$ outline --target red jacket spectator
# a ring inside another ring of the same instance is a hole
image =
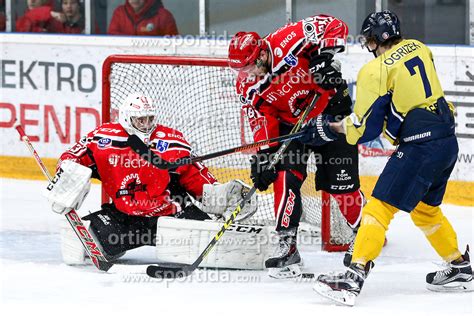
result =
[[[83,10],[82,3],[78,0],[61,0],[61,12],[51,12],[54,20],[51,24],[50,32],[57,33],[76,34],[80,34],[84,33],[85,29],[85,19],[83,14]],[[95,26],[95,34],[99,34],[100,30],[97,24]]]
[[[24,16],[20,17],[16,22],[16,32],[48,32],[51,28],[51,24],[53,20],[51,13],[53,5],[53,0],[47,0],[49,1],[44,1],[45,5],[29,9],[25,12]]]
[[[164,8],[161,0],[145,0],[142,8],[137,12],[133,9],[128,0],[126,0],[125,4],[120,6],[115,9],[111,22],[109,26],[108,34],[115,35],[144,35],[153,36],[178,35],[176,23],[172,14],[168,10]]]
[[[66,22],[62,23],[56,20],[52,21],[50,26],[48,30],[53,33],[76,34],[84,34],[85,28],[85,22],[84,17],[80,17],[82,18],[76,22]],[[95,30],[93,30],[93,34],[100,34],[100,29],[98,25],[96,24],[95,26]]]

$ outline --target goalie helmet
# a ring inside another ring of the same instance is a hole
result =
[[[241,70],[248,66],[253,66],[256,62],[259,56],[260,50],[268,48],[265,42],[256,32],[237,32],[233,37],[230,42],[228,53],[228,63],[230,67],[234,70]]]
[[[157,123],[157,108],[150,97],[137,93],[133,93],[126,98],[121,105],[119,111],[119,122],[126,131],[131,135],[135,134],[147,144],[152,132],[155,130]]]

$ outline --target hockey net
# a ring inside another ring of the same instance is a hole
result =
[[[235,89],[234,73],[228,68],[226,59],[220,58],[160,56],[114,55],[106,59],[103,66],[103,99],[102,110],[103,122],[116,121],[119,106],[129,93],[135,92],[144,93],[153,98],[159,109],[159,123],[180,130],[191,144],[197,156],[253,142],[251,131],[240,105]],[[328,251],[340,251],[346,249],[352,233],[348,227],[336,204],[327,193],[316,192],[314,181],[315,165],[312,156],[308,165],[308,176],[302,188],[303,212],[300,228],[301,234],[308,234],[312,237],[321,238],[322,249]],[[234,179],[240,179],[250,184],[250,153],[243,152],[205,161],[206,165],[221,183]],[[258,212],[245,223],[275,226],[272,187],[266,192],[258,194]]]

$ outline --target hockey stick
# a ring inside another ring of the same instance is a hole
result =
[[[136,152],[144,159],[159,169],[170,169],[185,165],[223,156],[230,154],[259,148],[266,145],[273,145],[284,141],[296,139],[301,137],[304,133],[301,132],[297,133],[285,135],[274,138],[240,146],[197,157],[187,157],[178,159],[174,162],[165,161],[151,151],[149,147],[143,143],[139,137],[135,135],[129,135],[128,142],[131,148]]]
[[[175,278],[188,276],[193,273],[217,243],[225,232],[233,223],[236,217],[240,212],[241,210],[256,192],[257,189],[254,185],[233,212],[230,217],[195,261],[191,265],[167,266],[149,265],[146,272],[148,276],[156,278]],[[290,135],[294,134],[300,131],[301,127],[311,111],[314,109],[316,103],[319,98],[319,94],[316,94],[311,103],[305,110],[300,118],[289,134]],[[268,167],[271,168],[275,166],[280,160],[283,154],[293,139],[291,139],[285,141],[274,155]]]
[[[65,214],[65,217],[80,240],[84,248],[94,264],[100,271],[107,271],[114,265],[107,260],[99,248],[97,243],[83,223],[80,217],[74,209]],[[50,183],[54,183],[56,179],[52,177],[25,133],[21,125],[17,125],[16,128],[21,138],[33,156],[41,170]]]

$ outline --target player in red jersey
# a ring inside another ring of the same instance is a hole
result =
[[[289,133],[303,111],[309,105],[316,95],[320,96],[316,105],[309,117],[314,117],[321,113],[330,114],[336,121],[351,113],[352,100],[349,95],[347,85],[341,77],[340,64],[333,59],[334,54],[343,51],[345,47],[348,29],[344,22],[334,17],[325,15],[316,15],[297,22],[288,24],[263,38],[253,32],[239,32],[232,38],[229,48],[229,65],[237,74],[237,91],[251,126],[255,142]],[[298,265],[301,260],[296,245],[296,234],[302,212],[300,188],[306,177],[307,154],[313,151],[316,155],[316,189],[329,192],[336,200],[342,213],[353,230],[356,231],[360,220],[360,213],[364,198],[359,188],[358,163],[357,146],[349,145],[343,137],[335,141],[321,146],[293,141],[282,159],[275,169],[268,169],[269,156],[276,151],[276,147],[260,150],[252,160],[251,177],[256,187],[263,192],[270,184],[274,184],[275,200],[274,209],[277,220],[276,228],[280,239],[280,246],[274,256],[266,261],[266,266],[273,277],[292,277],[301,274]],[[344,260],[350,262],[350,251]]]
[[[128,136],[134,134],[140,137],[152,150],[155,154],[168,161],[191,156],[191,147],[180,131],[157,124],[157,107],[149,97],[138,94],[130,94],[120,107],[118,123],[105,123],[99,126],[61,155],[56,176],[57,181],[48,187],[46,195],[52,204],[54,211],[61,214],[80,207],[89,190],[91,176],[101,180],[103,188],[112,201],[103,205],[100,211],[88,215],[83,218],[90,221],[91,232],[96,236],[107,257],[113,259],[127,251],[145,245],[154,245],[155,241],[157,218],[163,216],[203,220],[210,219],[207,213],[225,216],[232,211],[248,187],[236,179],[220,185],[207,167],[200,163],[182,166],[169,170],[160,170],[142,159],[128,145]],[[256,210],[256,202],[254,199],[243,211],[245,217]],[[202,202],[202,210],[191,203],[191,197]]]

